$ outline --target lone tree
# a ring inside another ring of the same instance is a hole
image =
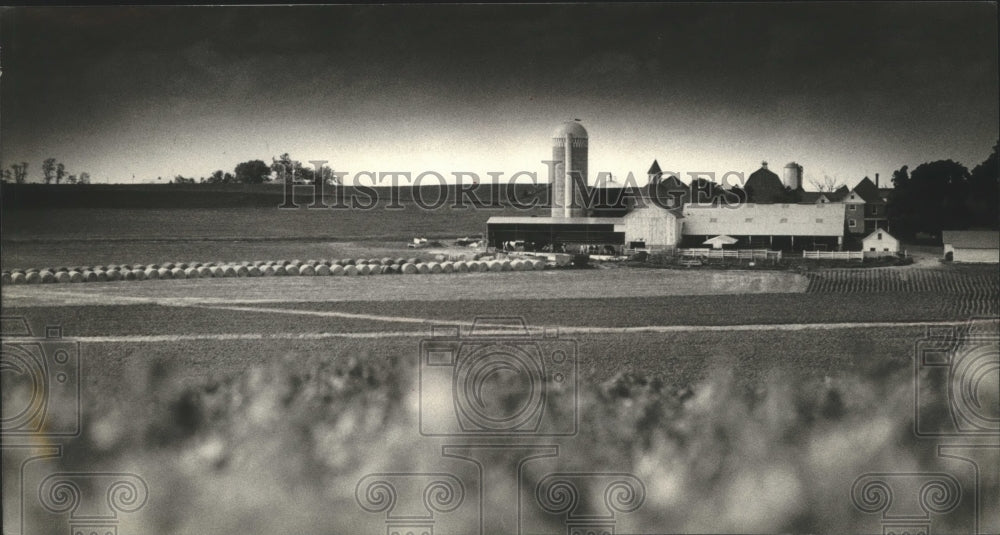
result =
[[[833,177],[824,174],[823,180],[813,179],[809,180],[810,184],[819,192],[833,192],[845,184]]]
[[[66,175],[66,170],[64,164],[60,162],[56,165],[55,176],[55,181],[58,185]]]
[[[90,177],[89,173],[85,172],[81,172],[78,179],[78,183],[81,184],[89,184],[90,182]]]
[[[271,171],[270,167],[262,160],[257,159],[244,162],[237,164],[235,168],[235,180],[240,183],[249,184],[258,184],[263,182],[268,179]]]
[[[25,183],[27,175],[28,163],[26,162],[22,162],[19,164],[12,164],[13,178],[15,183],[21,184]]]
[[[56,158],[48,158],[43,161],[42,167],[44,180],[45,184],[50,184],[55,177],[56,169]]]

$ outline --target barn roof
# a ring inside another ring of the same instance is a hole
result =
[[[821,204],[763,204],[747,203],[736,207],[713,207],[694,205],[685,205],[683,212],[685,218],[683,231],[685,235],[724,235],[744,236],[748,235],[801,236],[842,236],[844,232],[845,212],[844,205],[839,203]]]
[[[946,230],[942,232],[942,240],[944,244],[949,244],[956,248],[971,249],[1000,249],[1000,231],[984,230],[950,231]]]

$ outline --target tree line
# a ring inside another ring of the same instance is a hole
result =
[[[319,180],[329,182],[336,179],[333,169],[324,162],[311,162],[307,165],[303,165],[302,161],[294,160],[287,152],[276,158],[274,156],[270,165],[259,159],[250,160],[237,164],[232,172],[217,170],[213,172],[207,177],[202,177],[197,180],[193,177],[185,177],[181,175],[176,175],[171,182],[178,184],[258,184],[271,181],[313,183]]]
[[[894,172],[892,178],[893,188],[889,194],[887,209],[890,226],[898,237],[909,239],[917,237],[918,233],[937,237],[942,230],[985,229],[1000,229],[1000,170],[998,166],[998,142],[987,159],[975,166],[971,171],[963,165],[950,159],[924,163],[911,170],[905,165]]]
[[[70,184],[89,184],[91,180],[89,172],[82,172],[78,174],[69,173],[63,163],[58,161],[54,158],[48,158],[42,163],[43,179],[45,184],[60,184],[64,182]],[[25,183],[27,179],[29,165],[27,161],[13,164],[8,168],[3,169],[0,178],[4,182],[11,182],[19,184]]]

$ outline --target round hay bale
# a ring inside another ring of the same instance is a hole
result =
[[[416,258],[409,258],[404,261],[404,263],[408,263],[416,265],[416,264],[420,263],[418,259]]]
[[[519,260],[514,260],[510,262],[511,270],[516,271],[523,271],[524,267],[524,265],[523,261]]]
[[[247,267],[248,275],[248,276],[253,277],[258,277],[262,274],[261,270],[258,266],[254,265]]]
[[[393,262],[391,258],[387,257],[383,257],[380,261],[381,264],[385,266],[392,265]]]
[[[426,274],[430,273],[430,267],[428,264],[424,263],[418,263],[417,265],[416,263],[417,271],[418,273],[422,274]]]
[[[406,259],[401,257],[397,257],[399,258],[394,259],[392,263],[400,266],[406,263]]]
[[[261,268],[260,269],[261,276],[274,276],[275,272],[275,267],[271,265],[266,265]]]
[[[391,265],[382,265],[380,269],[380,274],[390,274],[394,273],[392,269],[391,270]]]
[[[69,276],[68,272],[64,272],[60,271],[54,275],[56,283],[57,282],[63,283],[65,282],[69,282]]]
[[[96,273],[88,269],[82,271],[81,274],[83,282],[96,282],[97,280]]]
[[[430,273],[435,274],[442,273],[443,269],[440,263],[436,262],[430,262],[428,265],[428,269]]]
[[[188,269],[186,268],[190,267],[188,263],[187,263],[181,262],[183,263],[178,263],[175,267],[179,268],[183,270]]]
[[[442,272],[445,273],[453,273],[454,271],[454,263],[450,261],[446,261],[441,263]]]
[[[117,281],[122,280],[122,272],[118,270],[111,270],[107,272],[107,281]]]
[[[16,272],[11,274],[11,284],[24,284],[27,282],[25,273]]]
[[[302,261],[298,259],[294,259],[290,261],[289,265],[293,265],[297,267],[302,265]]]
[[[443,262],[447,260],[447,256],[443,254],[438,254],[434,256],[434,260],[438,262]]]
[[[2,275],[0,279],[0,284],[10,284],[12,281],[12,277],[10,273],[5,271]]]
[[[162,267],[166,269],[171,270],[175,268],[176,267],[174,263],[170,262],[166,262]]]
[[[145,270],[145,275],[146,279],[151,280],[155,280],[159,279],[159,274],[158,270],[150,267]],[[89,278],[88,281],[89,283]]]
[[[344,266],[345,264],[344,260],[340,259],[333,259],[331,263],[331,268],[333,265]]]
[[[345,267],[339,264],[334,264],[331,268],[331,275],[336,276],[344,275],[345,273]]]
[[[315,267],[316,264],[318,263],[317,260],[313,259],[307,259],[305,263],[306,264]]]
[[[391,274],[399,274],[401,271],[401,265],[399,264],[395,264],[395,263],[388,266],[388,273]]]
[[[206,272],[202,275],[204,278],[221,277],[222,275],[222,271],[220,267],[216,266],[208,266],[206,265],[199,269],[204,269]]]
[[[68,272],[69,270],[69,268],[65,267],[59,267],[55,269],[54,273],[58,274],[60,272]]]
[[[463,273],[468,272],[469,268],[468,264],[464,261],[456,261],[453,265],[454,272]]]
[[[285,266],[285,274],[289,276],[296,276],[300,274],[300,270],[299,265],[293,263]]]
[[[163,280],[168,279],[172,279],[172,271],[164,266],[157,270],[160,279]]]
[[[53,272],[46,269],[39,273],[40,281],[42,283],[52,283],[56,281],[55,276]]]
[[[237,276],[237,272],[235,266],[228,265],[223,267],[223,277],[227,277],[231,278]]]
[[[83,282],[83,276],[81,272],[74,270],[70,272],[69,271],[70,283],[78,283]]]
[[[354,259],[345,259],[344,261],[344,265],[346,266],[351,265],[356,265],[356,263]]]
[[[303,276],[313,276],[316,274],[315,269],[313,266],[307,263],[300,268],[299,274]]]
[[[354,276],[359,274],[359,270],[357,266],[353,265],[348,265],[344,267],[344,275],[349,276]]]
[[[277,265],[275,266],[274,267],[274,275],[277,276],[283,276],[287,275],[287,273],[286,266],[282,265]]]
[[[324,263],[320,263],[315,270],[315,274],[318,276],[329,276],[331,273],[330,267]]]
[[[400,272],[403,274],[415,274],[419,271],[415,264],[407,262],[401,265]]]
[[[36,268],[27,268],[29,269],[25,270],[25,274],[31,273],[33,272],[38,273],[40,270]]]
[[[501,267],[503,271],[511,271],[512,269],[511,262],[508,260],[502,260],[501,262],[500,260]]]
[[[134,273],[131,269],[126,269],[121,271],[122,279],[128,281],[132,281],[136,280],[136,277]]]
[[[249,271],[248,266],[240,264],[242,265],[235,266],[236,276],[239,277],[249,277]]]
[[[135,280],[140,281],[146,280],[146,273],[144,270],[140,269],[132,269],[134,270],[130,270],[134,273],[135,277]]]
[[[42,279],[38,272],[33,271],[26,274],[26,282],[29,284],[37,284],[41,283]]]
[[[192,267],[187,267],[184,271],[185,278],[199,278],[199,273],[198,268]]]
[[[19,269],[14,269],[11,271],[11,275],[16,274],[14,273],[19,273],[23,275],[25,274],[25,270]]]
[[[499,272],[503,271],[503,266],[501,262],[495,260],[491,260],[486,263],[487,265],[488,271],[495,272]]]
[[[238,264],[241,266],[246,267],[248,267],[253,264],[249,261],[242,261]]]
[[[252,265],[259,268],[265,265],[265,261],[258,260],[252,262]]]
[[[176,267],[170,270],[171,276],[174,279],[185,279],[186,277],[184,270],[179,267]]]
[[[366,275],[370,274],[370,268],[371,267],[366,264],[360,264],[355,266],[359,275]]]

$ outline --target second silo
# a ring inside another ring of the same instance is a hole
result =
[[[800,189],[802,187],[803,167],[795,162],[790,162],[785,166],[784,170],[783,185],[787,188],[794,190]]]

